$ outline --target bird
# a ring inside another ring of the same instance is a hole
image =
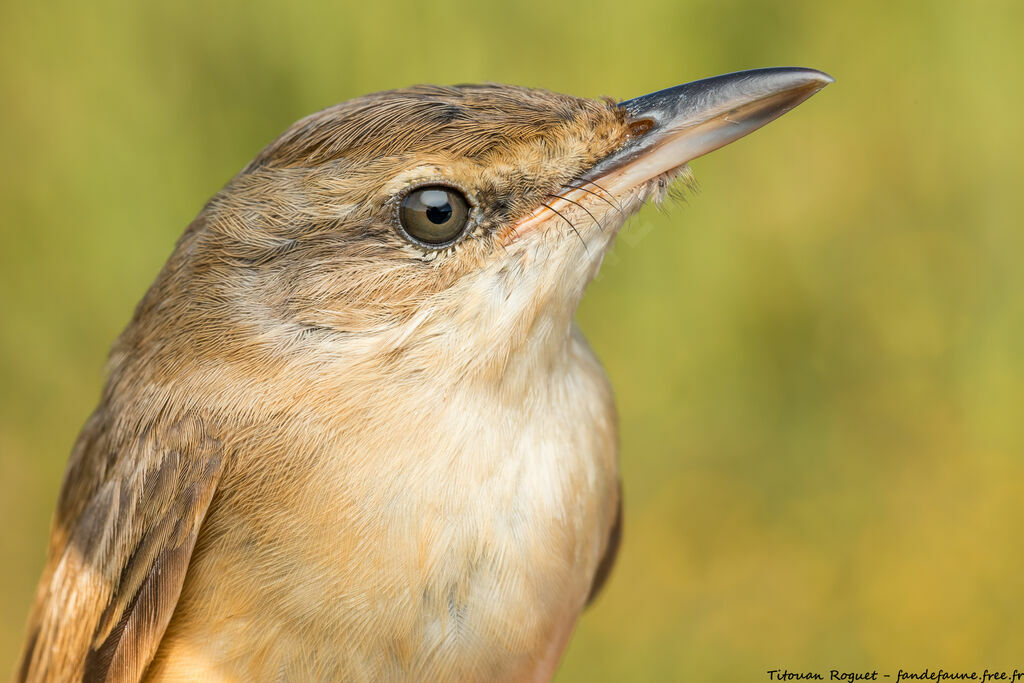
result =
[[[301,119],[270,144],[208,201],[186,230],[110,352],[105,388],[70,453],[16,677],[20,681],[252,680],[327,681],[546,681],[552,678],[578,619],[609,575],[622,531],[616,412],[610,382],[573,319],[577,306],[627,217],[689,179],[689,162],[774,120],[833,81],[813,68],[781,67],[732,73],[676,86],[626,101],[583,98],[509,85],[418,86],[357,97]]]

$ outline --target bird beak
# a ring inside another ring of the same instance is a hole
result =
[[[565,219],[560,207],[579,206],[584,194],[595,194],[591,190],[580,187],[579,183],[594,185],[605,194],[620,198],[658,176],[678,170],[692,160],[730,143],[772,121],[796,106],[834,80],[824,72],[805,68],[786,67],[751,70],[704,79],[642,96],[618,104],[625,113],[630,132],[625,143],[610,155],[565,186],[553,205],[543,204],[507,232],[502,242],[508,245],[542,226],[552,215]]]
[[[701,80],[659,91],[623,102],[619,105],[625,112],[632,133],[624,146],[589,170],[580,180],[600,182],[602,188],[616,195],[684,165],[690,161],[730,143],[772,121],[807,99],[835,79],[820,71],[804,68],[767,68],[734,73]]]

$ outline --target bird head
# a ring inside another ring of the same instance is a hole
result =
[[[300,120],[265,149],[208,204],[183,237],[160,278],[142,303],[120,347],[122,357],[157,337],[153,353],[178,366],[185,357],[259,365],[268,357],[305,364],[341,357],[352,363],[374,356],[385,367],[416,373],[427,367],[447,367],[459,374],[501,375],[528,348],[530,362],[569,343],[571,320],[584,290],[625,220],[649,198],[663,196],[673,181],[688,178],[688,161],[738,138],[786,112],[832,80],[810,69],[785,68],[744,72],[691,83],[620,103],[503,85],[427,86],[379,93],[347,101]]]

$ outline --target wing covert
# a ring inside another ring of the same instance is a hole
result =
[[[188,416],[169,425],[152,424],[131,434],[111,435],[98,410],[82,432],[72,456],[59,500],[46,567],[37,592],[18,678],[22,681],[137,681],[142,677],[157,648],[175,608],[198,534],[219,482],[224,463],[218,442],[207,434],[200,419]]]

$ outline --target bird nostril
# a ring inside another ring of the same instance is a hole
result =
[[[648,132],[655,126],[655,122],[651,119],[647,118],[632,120],[628,125],[629,136],[633,138],[640,137],[644,135]]]

